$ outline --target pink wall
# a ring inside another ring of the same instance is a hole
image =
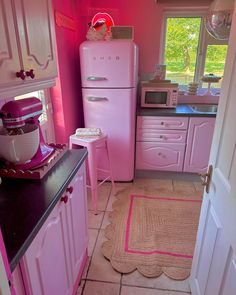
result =
[[[184,5],[193,6],[193,5],[198,6],[208,5],[213,0],[196,0],[192,1],[186,0],[158,0],[159,4],[155,4],[155,0],[115,0],[87,0],[87,12],[88,18],[87,23],[95,13],[101,11],[110,13],[114,19],[115,25],[125,25],[134,26],[135,37],[135,41],[139,46],[140,51],[139,68],[139,73],[153,72],[155,64],[159,62],[159,51],[161,39],[161,34],[162,14],[164,5],[169,6],[173,5],[179,7]]]
[[[80,25],[78,16],[79,15],[75,1],[71,0],[53,0],[54,10],[61,12],[67,16],[72,17],[76,22],[76,29],[75,31],[60,27],[55,24],[58,64],[58,70],[59,74],[56,86],[51,91],[54,110],[54,121],[56,140],[58,142],[68,142],[69,135],[73,134],[76,128],[82,126],[83,122],[82,100],[81,95],[81,91],[78,48],[81,36],[79,31]]]
[[[54,8],[75,19],[77,23],[77,31],[71,31],[67,29],[56,27],[56,33],[58,57],[59,77],[57,85],[52,91],[53,97],[54,113],[54,117],[56,133],[56,140],[59,142],[68,142],[68,136],[74,132],[77,127],[83,126],[82,102],[81,91],[79,61],[79,46],[81,42],[85,40],[86,32],[88,28],[88,23],[97,12],[109,12],[113,17],[116,25],[125,25],[134,26],[135,37],[135,41],[138,45],[140,50],[139,55],[139,73],[149,73],[154,71],[154,65],[159,62],[159,51],[161,39],[161,30],[162,16],[164,4],[177,6],[184,5],[209,5],[210,0],[198,0],[194,1],[180,0],[159,0],[159,4],[155,4],[155,0],[98,0],[53,0]]]
[[[92,18],[94,14],[100,11],[110,13],[114,19],[115,25],[125,25],[134,26],[134,30],[135,36],[134,41],[139,45],[140,53],[140,64],[139,66],[140,72],[149,72],[154,70],[154,64],[158,62],[159,51],[159,47],[161,27],[161,11],[160,7],[156,4],[154,0],[149,1],[133,0],[128,1],[126,0],[113,1],[111,0],[102,0],[98,1],[92,0],[87,0],[88,4],[87,15],[88,15],[87,22]]]

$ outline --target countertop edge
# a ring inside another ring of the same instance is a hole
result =
[[[26,240],[18,251],[14,258],[13,258],[9,261],[11,272],[13,272],[20,260],[21,259],[36,236],[49,215],[52,211],[56,205],[63,192],[71,181],[75,175],[76,173],[82,165],[88,154],[88,150],[84,149],[84,154],[81,158],[77,165],[74,168],[65,182],[55,196],[45,212],[39,220],[32,231],[31,232]]]
[[[193,112],[189,106],[184,104],[183,105],[179,105],[175,108],[144,108],[138,107],[136,113],[137,116],[143,116],[170,117],[216,117],[217,113],[203,112]]]

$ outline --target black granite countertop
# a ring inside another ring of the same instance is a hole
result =
[[[40,180],[28,180],[3,178],[0,187],[0,225],[7,252],[7,254],[11,269],[13,271],[19,261],[24,254],[52,210],[82,164],[87,156],[87,149],[81,149],[79,150],[68,150],[61,160],[60,159],[46,176]]]
[[[175,108],[166,108],[160,109],[162,108],[144,108],[138,107],[137,111],[137,115],[140,116],[176,116],[195,117],[216,117],[216,113],[198,112],[194,112],[189,105],[177,105],[177,107]]]

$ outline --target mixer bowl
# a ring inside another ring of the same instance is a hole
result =
[[[1,157],[10,162],[16,164],[21,164],[25,163],[33,158],[37,151],[39,146],[39,129],[37,125],[33,124],[27,124],[21,128],[24,133],[15,135],[9,135],[7,130],[3,127],[0,127],[0,157]]]

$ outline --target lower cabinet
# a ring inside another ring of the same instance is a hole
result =
[[[180,143],[172,144],[160,143],[152,142],[154,143],[146,142],[136,142],[136,168],[143,170],[152,170],[175,171],[182,171],[183,165],[185,148],[185,144],[178,144]]]
[[[213,137],[215,122],[215,118],[203,117],[191,117],[189,123],[186,151],[185,155],[184,168],[184,172],[195,172],[202,173],[207,171],[208,164],[211,146],[212,141]]]
[[[85,166],[83,164],[68,187],[40,230],[20,262],[20,268],[24,285],[26,290],[26,294],[38,295],[43,294],[54,294],[61,295],[72,294],[75,286],[78,282],[81,276],[83,268],[87,258],[88,233],[87,230],[87,200],[85,186]]]
[[[143,170],[169,171],[202,173],[207,171],[208,164],[215,123],[215,118],[209,117],[170,117],[138,116],[137,120],[136,163],[136,169]]]
[[[189,118],[183,117],[172,117],[138,116],[137,121],[137,133],[136,152],[136,169],[144,170],[173,171],[179,172],[183,170],[184,157],[185,151],[187,130]]]

